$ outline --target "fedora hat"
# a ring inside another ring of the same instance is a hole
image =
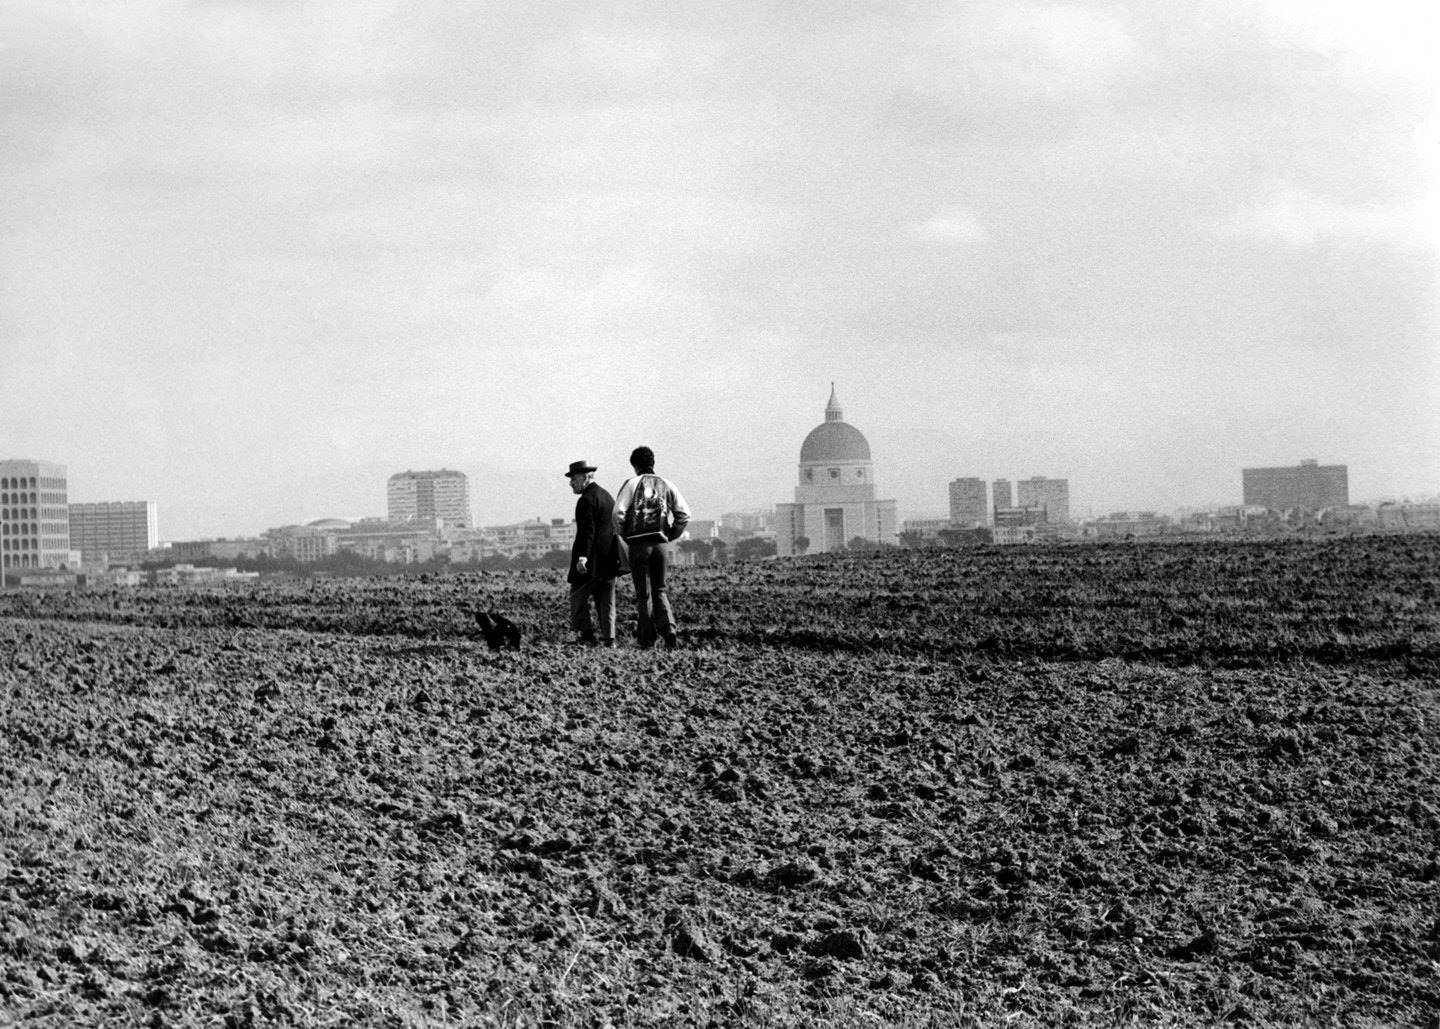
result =
[[[574,475],[588,473],[596,471],[596,466],[591,465],[587,462],[582,460],[571,462],[568,471],[564,474],[567,478]]]

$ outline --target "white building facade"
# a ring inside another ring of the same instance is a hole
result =
[[[896,501],[877,499],[869,442],[859,430],[845,422],[833,385],[825,411],[825,420],[806,436],[801,449],[794,503],[777,504],[775,514],[777,556],[844,550],[856,538],[874,543],[897,545]]]
[[[27,460],[0,460],[0,573],[27,569],[56,568],[72,563],[72,554],[70,544],[67,470],[65,465],[50,462]]]
[[[421,520],[440,519],[449,528],[468,528],[472,526],[467,477],[462,472],[446,469],[426,471],[405,471],[391,476],[387,483],[387,518],[392,523]]]

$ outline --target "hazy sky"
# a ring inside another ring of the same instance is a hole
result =
[[[488,523],[571,513],[565,465],[582,456],[616,489],[632,445],[650,443],[701,518],[792,499],[799,450],[835,383],[847,419],[869,437],[881,496],[898,500],[901,518],[944,513],[950,478],[1068,476],[1074,512],[1238,501],[1244,465],[1348,463],[1352,500],[1440,492],[1440,29],[1434,0],[1135,0],[1113,3],[873,2],[576,3],[0,0],[0,455],[66,463],[72,501],[155,499],[163,539],[239,534],[323,516],[383,515],[385,477],[404,468],[458,468],[470,475],[476,519]]]

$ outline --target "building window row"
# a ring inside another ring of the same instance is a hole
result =
[[[35,504],[40,502],[35,492],[0,492],[0,504]]]
[[[33,519],[39,517],[37,508],[0,508],[0,520],[9,521],[13,519]]]
[[[0,490],[21,489],[33,489],[38,488],[37,485],[36,477],[0,477]]]

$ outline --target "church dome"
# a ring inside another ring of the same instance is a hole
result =
[[[833,463],[871,460],[868,442],[859,430],[843,421],[828,421],[815,427],[807,436],[801,446],[800,463]]]
[[[800,463],[838,463],[862,461],[869,461],[871,457],[868,441],[860,431],[845,421],[832,384],[832,392],[825,411],[826,420],[812,430],[803,441],[800,457]]]

